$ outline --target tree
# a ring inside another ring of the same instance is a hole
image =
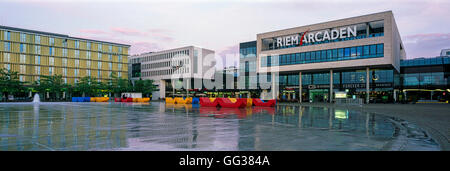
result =
[[[45,95],[44,97],[47,97],[46,94],[49,93],[50,99],[58,99],[61,97],[61,93],[65,90],[62,88],[65,88],[62,77],[61,75],[55,75],[53,76],[41,76],[41,79],[36,81],[35,81],[34,85],[37,91]]]
[[[93,81],[92,77],[88,76],[85,77],[81,78],[79,82],[78,82],[74,88],[74,91],[80,93],[81,95],[82,96],[87,97],[85,96],[90,97],[90,96],[95,94],[95,90],[97,89],[97,84],[95,84],[95,80]]]
[[[124,92],[130,92],[133,88],[127,79],[125,79],[118,77],[117,76],[115,72],[112,72],[111,75],[112,80],[111,78],[110,84],[109,86],[112,93],[114,93],[114,95],[115,97],[120,96],[121,93]]]
[[[140,77],[140,79],[135,81],[135,83],[133,87],[134,92],[139,92],[143,94],[144,96],[148,97],[152,92],[156,90],[156,86],[153,84],[153,80],[142,80]]]
[[[0,90],[5,97],[8,97],[8,95],[17,95],[18,93],[22,93],[26,91],[26,89],[23,85],[24,83],[19,80],[19,77],[18,72],[13,72],[4,68],[1,68],[0,71]]]

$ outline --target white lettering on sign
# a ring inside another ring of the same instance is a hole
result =
[[[301,44],[306,43],[318,42],[335,40],[339,38],[343,39],[351,37],[356,37],[356,24],[355,26],[345,27],[340,28],[338,29],[326,30],[313,33],[291,35],[289,36],[277,37],[276,40],[276,47],[281,47]]]

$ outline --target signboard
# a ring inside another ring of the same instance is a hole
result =
[[[276,48],[282,48],[286,46],[299,45],[301,46],[304,43],[309,43],[318,42],[329,41],[339,39],[343,39],[351,37],[356,37],[356,25],[352,26],[344,27],[337,29],[319,31],[314,33],[308,33],[309,29],[301,34],[298,34],[287,36],[276,37]]]
[[[335,98],[346,98],[347,97],[347,93],[344,91],[340,91],[335,93]]]

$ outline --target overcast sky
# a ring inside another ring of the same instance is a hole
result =
[[[334,1],[312,0],[302,1],[280,0],[271,1],[267,0],[174,0],[154,1],[132,0],[4,0],[0,1],[0,25],[65,34],[70,36],[79,37],[131,44],[130,54],[168,49],[191,45],[216,50],[217,59],[225,58],[226,54],[237,54],[239,42],[256,40],[256,34],[266,32],[368,14],[391,10],[394,14],[407,54],[407,58],[426,57],[438,56],[441,49],[450,48],[450,0],[378,0],[352,1],[348,0]],[[238,58],[227,57],[225,66],[235,65]]]

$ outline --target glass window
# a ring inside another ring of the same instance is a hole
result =
[[[361,56],[362,54],[362,46],[358,46],[356,49],[356,54],[357,56]]]
[[[350,55],[350,48],[344,48],[344,55],[345,57],[349,57]]]
[[[326,50],[322,50],[321,53],[321,61],[327,61],[327,51]]]
[[[26,34],[24,33],[20,33],[20,41],[22,42],[26,42]]]
[[[378,44],[377,47],[377,54],[384,54],[384,48],[383,44]]]
[[[10,37],[10,31],[5,31],[4,34],[4,40],[11,40]]]
[[[338,50],[337,49],[333,49],[332,52],[332,56],[333,58],[337,58],[338,56]]]
[[[356,47],[351,47],[351,56],[353,57],[357,56],[356,51]]]
[[[366,56],[370,54],[369,51],[370,53],[370,49],[368,45],[364,46],[363,52],[363,56]]]
[[[55,38],[51,37],[49,39],[49,43],[52,47],[54,44],[54,39]]]
[[[10,42],[4,42],[4,50],[6,51],[10,51]]]
[[[315,52],[311,52],[311,58],[310,62],[315,62],[316,58],[316,53]]]
[[[300,53],[296,53],[296,58],[295,63],[298,64],[301,62],[300,55]]]
[[[35,35],[35,44],[40,44],[40,36],[39,35]]]
[[[370,55],[375,55],[376,53],[376,45],[370,45]]]
[[[300,63],[305,63],[305,53],[300,53]]]
[[[332,54],[332,50],[327,50],[327,60],[330,61],[331,61]]]
[[[310,54],[312,54],[310,52],[306,52],[305,55],[305,63],[309,63],[311,60]]]
[[[370,36],[381,36],[380,33],[384,33],[384,21],[376,21],[372,22],[369,22],[369,32]]]
[[[344,55],[344,50],[345,49],[341,48],[339,49],[338,50],[338,60],[341,60]]]

